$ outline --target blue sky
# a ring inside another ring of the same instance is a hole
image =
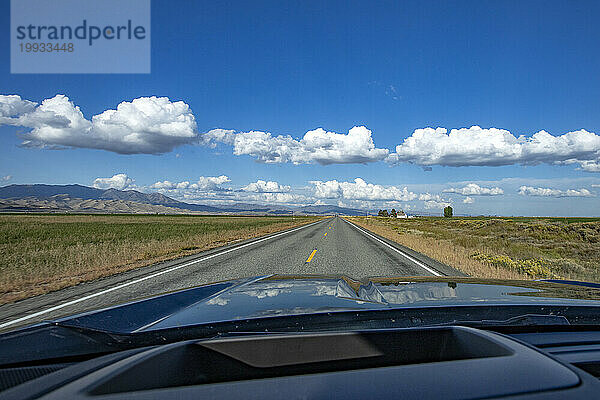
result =
[[[162,97],[187,104],[195,123],[193,138],[170,142],[153,154],[121,154],[124,148],[110,144],[89,146],[80,141],[51,142],[34,123],[5,123],[0,129],[4,141],[0,149],[0,183],[78,183],[92,186],[96,179],[125,174],[128,178],[100,181],[95,184],[160,192],[199,203],[235,201],[293,204],[327,203],[370,208],[391,207],[438,212],[448,202],[460,213],[524,215],[600,215],[600,139],[596,133],[600,131],[600,59],[597,23],[600,13],[599,2],[474,1],[454,2],[251,2],[230,2],[152,1],[152,57],[150,74],[11,74],[8,56],[0,63],[0,93],[39,103],[60,93],[81,110],[85,120],[138,98]],[[9,55],[9,1],[0,2],[0,52]],[[396,148],[422,128],[434,128],[424,136],[440,144],[438,149],[419,139],[402,148],[395,159]],[[290,135],[283,145],[290,156],[273,159],[274,137]],[[299,140],[317,127],[346,137],[321,132],[310,144]],[[561,140],[541,136],[532,144],[532,136],[542,130],[557,138],[570,132],[580,132]],[[349,130],[364,125],[357,142],[346,140]],[[213,129],[234,130],[222,136],[204,136]],[[22,147],[22,133],[35,141],[35,147]],[[241,134],[255,131],[271,133],[268,138]],[[249,186],[258,180],[278,184]],[[451,130],[465,128],[451,140]],[[226,179],[198,180],[223,175]],[[510,141],[523,135],[520,143]],[[433,132],[440,126],[447,132]]]

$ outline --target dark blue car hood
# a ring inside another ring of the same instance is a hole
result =
[[[485,280],[468,278],[374,278],[360,282],[341,276],[287,276],[275,275],[223,282],[187,289],[58,320],[60,324],[104,331],[127,333],[144,332],[197,325],[260,318],[350,311],[404,309],[429,307],[523,305],[600,306],[600,289],[598,284],[561,281],[527,281]]]

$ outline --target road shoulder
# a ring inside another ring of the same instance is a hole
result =
[[[362,224],[342,218],[345,221],[351,225],[354,224],[358,226],[382,241],[406,254],[420,262],[432,268],[445,276],[449,276],[468,277],[468,275],[452,267],[405,246],[372,231],[367,227]]]

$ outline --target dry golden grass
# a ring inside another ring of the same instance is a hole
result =
[[[241,217],[219,216],[164,216],[142,215],[30,215],[0,215],[0,304],[6,303],[155,263],[193,254],[229,243],[256,237],[314,221],[312,217]]]
[[[412,249],[429,257],[452,267],[470,276],[491,279],[527,279],[526,275],[482,263],[469,256],[469,252],[464,248],[454,245],[451,241],[447,240],[424,237],[420,235],[412,233],[400,233],[396,230],[390,227],[379,223],[373,218],[366,219],[361,217],[356,218],[349,218],[352,222],[381,236],[396,242]]]
[[[375,217],[355,217],[350,220],[379,234],[453,267],[473,277],[509,279],[555,278],[591,281],[600,281],[600,219],[582,218],[473,218],[469,217],[396,219]]]

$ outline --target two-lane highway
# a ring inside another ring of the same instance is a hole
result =
[[[321,229],[322,235],[315,237],[311,242],[314,246],[308,259],[298,272],[304,274],[322,274],[345,275],[358,279],[376,276],[399,276],[446,275],[445,271],[438,271],[405,253],[369,232],[341,218],[337,217],[329,220],[326,229]]]
[[[6,305],[0,307],[0,331],[31,323],[104,307],[166,292],[222,280],[273,274],[311,274],[344,275],[356,279],[378,276],[460,275],[457,271],[388,241],[339,217],[333,217],[314,223],[261,238],[205,252],[197,255],[128,272]]]

